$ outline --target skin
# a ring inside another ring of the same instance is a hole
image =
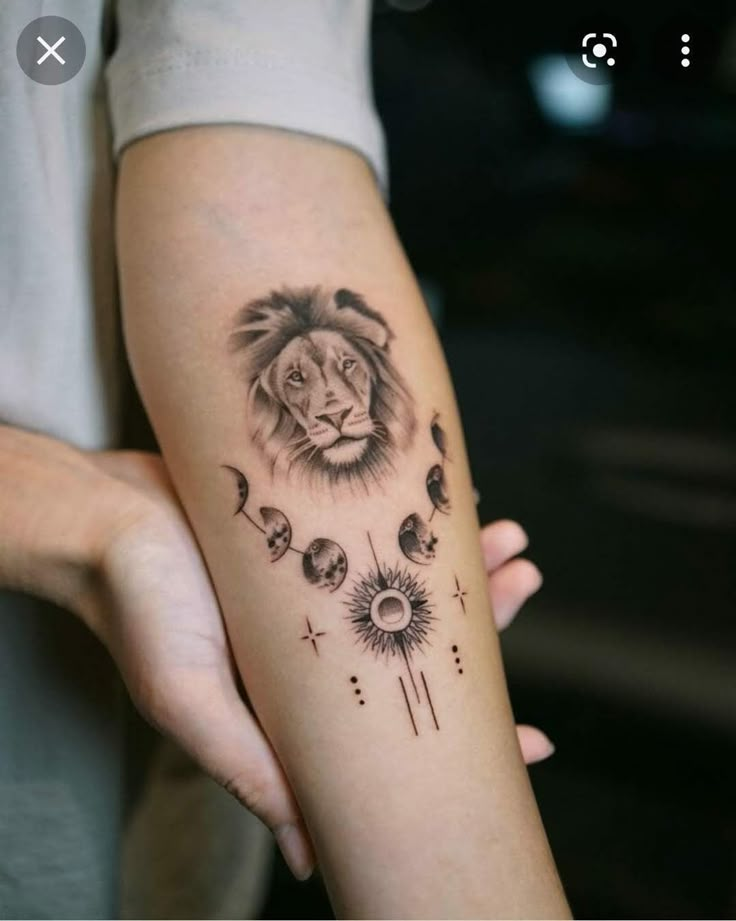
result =
[[[195,539],[160,456],[141,452],[83,452],[56,439],[0,425],[0,585],[54,601],[83,620],[109,649],[140,712],[162,732],[174,739],[212,776],[272,828],[293,871],[302,879],[313,869],[313,851],[289,786],[267,738],[241,698],[219,606]],[[502,521],[486,526],[481,537],[489,590],[500,629],[508,625],[526,599],[541,586],[541,576],[534,564],[517,556],[528,546],[526,534],[516,522]],[[540,729],[518,726],[519,741],[527,764],[547,758],[554,748]]]
[[[125,334],[132,367],[174,484],[203,554],[223,616],[235,660],[260,723],[286,774],[320,864],[337,915],[349,917],[566,917],[569,913],[522,761],[505,686],[459,420],[439,343],[370,172],[358,155],[330,144],[280,132],[238,127],[213,127],[169,132],[133,144],[122,156],[117,213],[118,250]],[[310,538],[335,535],[357,573],[372,565],[365,531],[371,532],[380,548],[393,547],[405,502],[427,502],[425,473],[437,456],[418,435],[394,474],[370,495],[336,497],[315,493],[283,478],[277,481],[247,435],[242,378],[229,362],[226,344],[236,311],[247,301],[283,284],[348,286],[381,311],[395,333],[390,356],[415,397],[426,435],[433,412],[439,412],[453,456],[445,471],[453,512],[441,516],[443,532],[430,578],[434,586],[449,585],[458,571],[468,593],[464,620],[437,589],[436,643],[424,664],[442,720],[442,732],[411,733],[393,669],[365,654],[345,626],[341,602],[305,583],[297,560],[273,570],[257,533],[232,517],[232,481],[222,473],[222,463],[245,465],[252,489],[289,513],[292,526]],[[318,615],[330,632],[319,661],[299,638],[305,612]],[[263,783],[239,773],[230,784],[250,803],[263,806]],[[371,705],[360,709],[346,688],[350,674],[364,679]],[[461,683],[447,651],[453,641],[462,644],[464,677]]]

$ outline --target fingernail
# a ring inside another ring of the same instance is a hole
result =
[[[544,736],[545,746],[544,744],[537,758],[534,759],[534,764],[545,760],[551,757],[556,752],[556,747],[547,736]]]
[[[521,536],[522,540],[528,544],[529,539],[528,534],[525,528],[517,521],[511,522],[516,526]]]
[[[310,847],[304,831],[296,825],[290,824],[279,827],[274,833],[277,844],[285,861],[295,878],[300,881],[305,881],[311,876],[314,869],[314,863]]]

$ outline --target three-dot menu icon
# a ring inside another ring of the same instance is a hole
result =
[[[682,43],[681,52],[681,65],[684,69],[690,66],[690,35],[687,33],[681,33],[680,39]]]

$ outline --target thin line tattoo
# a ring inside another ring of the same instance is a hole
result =
[[[421,670],[420,675],[422,681],[429,705],[436,730],[440,729],[435,712],[423,670],[422,672]]]
[[[401,676],[399,676],[399,681],[403,695],[410,718],[413,729],[415,736],[419,736],[418,735],[417,727],[403,680]]]

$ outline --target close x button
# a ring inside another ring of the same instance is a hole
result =
[[[81,32],[74,23],[62,17],[50,15],[38,18],[32,21],[24,28],[19,37],[16,50],[18,63],[27,76],[39,84],[56,85],[70,81],[80,70],[86,57],[86,45]]]

